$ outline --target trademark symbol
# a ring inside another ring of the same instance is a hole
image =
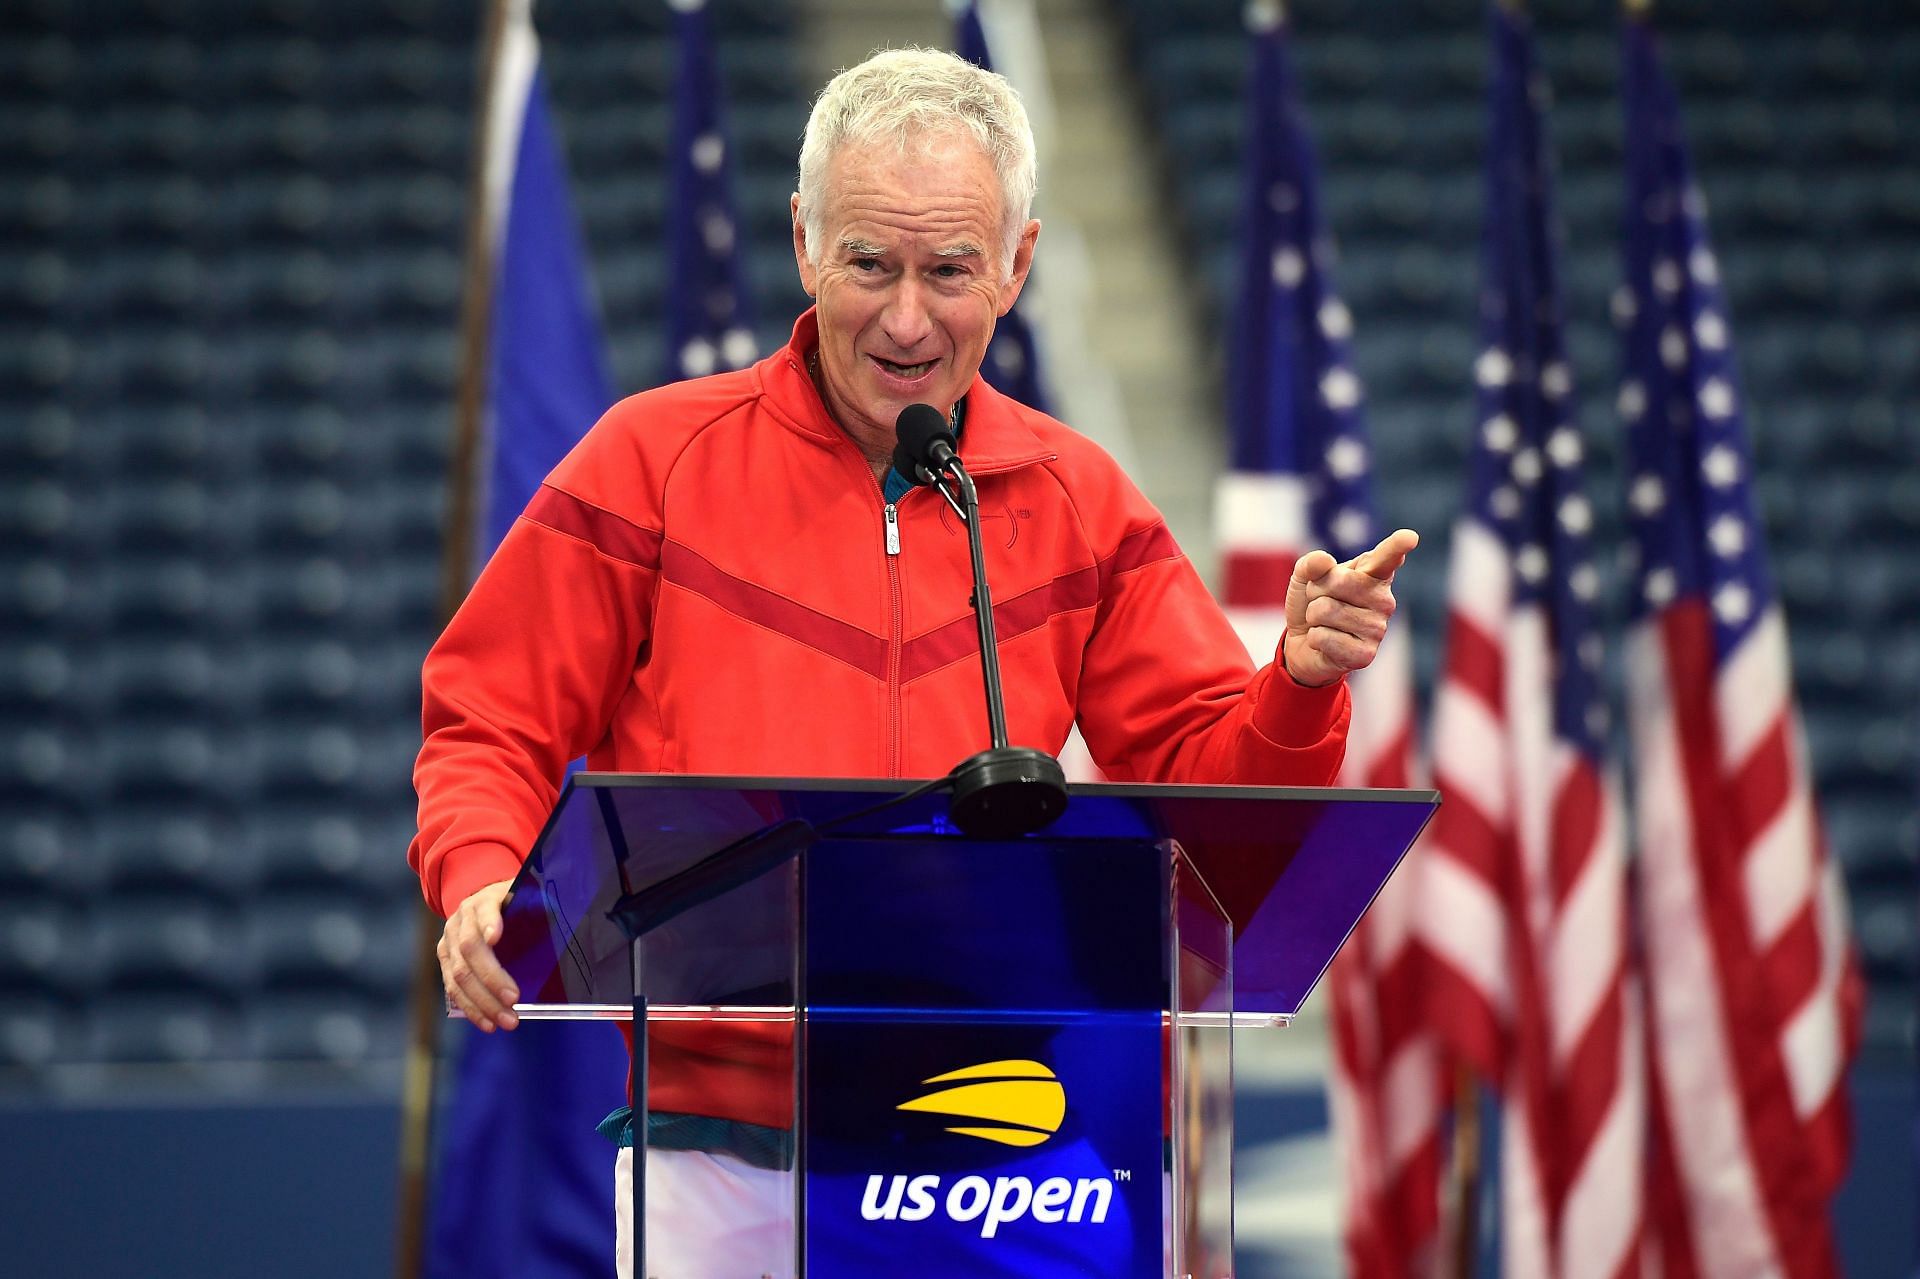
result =
[[[1113,1169],[1113,1178],[1115,1182],[1130,1182],[1131,1178],[1131,1169]]]

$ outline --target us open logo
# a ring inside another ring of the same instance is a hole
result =
[[[897,1109],[981,1122],[948,1126],[945,1131],[1010,1146],[1030,1147],[1042,1144],[1058,1130],[1065,1116],[1066,1098],[1064,1088],[1050,1068],[1033,1060],[1001,1060],[959,1069],[924,1080],[924,1085],[954,1084],[898,1105]]]
[[[944,1188],[940,1174],[870,1174],[862,1197],[861,1216],[868,1221],[922,1222],[941,1212],[947,1220],[964,1223],[979,1221],[981,1238],[994,1238],[1001,1227],[1027,1218],[1039,1224],[1105,1223],[1112,1205],[1116,1182],[1108,1178],[1048,1177],[1037,1182],[1027,1176],[965,1176]],[[1059,1130],[1066,1113],[1065,1087],[1046,1064],[1019,1058],[983,1063],[928,1078],[922,1084],[942,1087],[896,1106],[896,1110],[925,1113],[961,1121],[946,1126],[946,1132],[1025,1149],[1043,1144]]]

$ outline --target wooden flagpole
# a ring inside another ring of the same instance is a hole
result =
[[[473,152],[469,169],[464,279],[460,323],[461,366],[455,394],[454,430],[448,470],[448,505],[444,529],[439,612],[443,626],[463,600],[470,581],[478,495],[477,465],[485,406],[493,277],[493,228],[487,205],[493,100],[509,3],[514,0],[490,0],[478,59]],[[438,1045],[446,1014],[436,946],[443,922],[422,902],[419,908],[418,936],[411,989],[401,1108],[395,1274],[398,1279],[417,1279],[425,1273],[427,1217]]]
[[[1453,1085],[1453,1133],[1448,1216],[1453,1226],[1451,1272],[1455,1279],[1472,1279],[1478,1267],[1477,1231],[1479,1212],[1478,1193],[1480,1177],[1482,1139],[1477,1078],[1468,1066],[1461,1064],[1455,1067]]]

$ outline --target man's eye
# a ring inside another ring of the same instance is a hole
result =
[[[857,271],[870,274],[879,268],[880,264],[876,258],[857,258],[852,260],[852,267]]]
[[[965,269],[955,264],[948,263],[936,268],[935,274],[941,278],[952,279],[960,278],[966,274]]]

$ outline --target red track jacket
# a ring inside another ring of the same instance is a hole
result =
[[[865,457],[829,416],[805,366],[818,330],[809,310],[786,347],[749,369],[671,385],[618,402],[544,482],[424,662],[424,743],[415,768],[420,830],[408,854],[432,906],[445,916],[478,887],[513,876],[555,802],[567,762],[584,755],[594,771],[837,777],[934,777],[988,744],[964,529],[936,492],[915,488],[890,512]],[[1304,690],[1273,664],[1258,670],[1152,506],[1096,444],[975,380],[969,392],[960,454],[978,483],[1011,741],[1058,753],[1076,719],[1093,757],[1114,780],[1281,785],[1330,785],[1344,755],[1350,701],[1344,684]],[[784,1062],[785,1042],[760,1027],[681,1026],[651,1032],[651,1106],[778,1126],[790,1122],[787,1090],[767,1068]]]

